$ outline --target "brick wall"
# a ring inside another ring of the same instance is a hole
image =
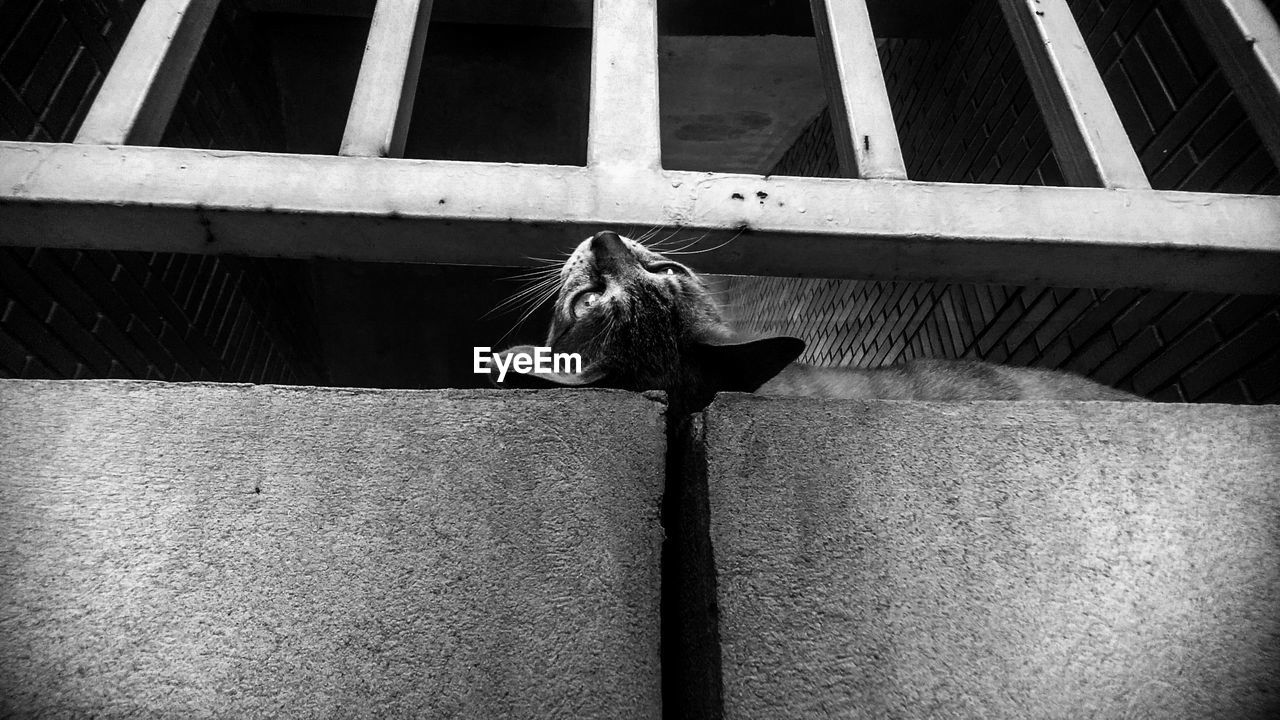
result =
[[[0,5],[0,130],[5,138],[38,141],[59,141],[71,138],[88,109],[88,105],[120,47],[141,3],[137,0],[82,2],[57,2],[53,0],[8,0]]]
[[[32,237],[30,248],[0,248],[0,376],[55,378],[99,377],[268,382],[318,382],[323,379],[306,272],[303,264],[288,261],[133,252],[39,250],[40,238]],[[0,5],[0,138],[34,141],[71,142],[140,7],[139,0],[56,1],[52,0],[7,0]],[[166,145],[265,150],[283,147],[278,104],[262,46],[255,42],[253,24],[238,0],[223,0],[164,139]]]
[[[1116,290],[743,277],[729,281],[730,314],[750,332],[795,334],[810,343],[802,360],[825,365],[879,366],[916,357],[971,357],[1018,365],[1068,368],[1155,399],[1175,401],[1280,402],[1280,298],[1122,289]],[[1280,176],[1209,52],[1179,3],[1153,0],[1074,0],[1070,2],[1141,160],[1156,189],[1280,194]],[[995,0],[979,0],[953,35],[943,40],[890,40],[882,45],[882,60],[910,178],[914,180],[1027,184],[1063,184],[1044,125]],[[811,123],[774,170],[775,174],[830,176],[837,170],[830,123],[824,112]]]
[[[242,0],[222,0],[219,11],[213,19],[161,143],[166,146],[281,152],[286,150],[281,101],[275,85],[268,43],[253,14],[243,9]]]

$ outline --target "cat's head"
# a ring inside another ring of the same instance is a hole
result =
[[[798,357],[805,344],[796,338],[782,337],[748,340],[739,337],[726,325],[710,290],[693,270],[635,241],[605,230],[581,242],[560,270],[560,283],[546,344],[555,353],[578,353],[582,359],[581,373],[508,374],[504,386],[530,387],[581,386],[667,391],[673,408],[687,411],[702,408],[717,391],[753,391]],[[530,347],[508,348],[508,353],[531,352]]]

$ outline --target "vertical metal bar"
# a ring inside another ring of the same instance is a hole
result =
[[[865,0],[810,0],[831,116],[842,173],[848,177],[887,179],[906,179],[907,175]]]
[[[432,0],[378,0],[372,19],[360,70],[339,154],[348,156],[399,157],[403,155],[405,139],[415,99],[423,50],[433,4]]]
[[[1183,5],[1198,26],[1273,159],[1280,164],[1280,29],[1276,20],[1260,0],[1183,0]]]
[[[999,0],[1049,130],[1058,161],[1070,185],[1121,188],[1149,188],[1149,183],[1066,0]]]
[[[146,0],[74,140],[79,144],[108,144],[157,145],[160,141],[207,30],[217,10],[219,0]]]
[[[594,6],[588,163],[592,166],[625,166],[658,169],[661,164],[659,105],[658,96],[657,0],[595,0]]]

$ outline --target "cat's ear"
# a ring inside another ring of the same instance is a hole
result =
[[[512,363],[512,356],[523,355],[535,357],[536,348],[528,345],[518,345],[496,353],[490,365],[489,380],[495,387],[505,389],[543,389],[563,387],[592,387],[604,379],[605,373],[597,367],[590,366],[584,367],[578,373],[560,372],[534,373],[521,373],[516,371]],[[501,382],[497,379],[499,375],[498,366],[499,362],[508,368]]]
[[[753,392],[797,359],[804,349],[805,341],[792,337],[781,336],[749,341],[705,341],[697,345],[696,349],[701,365],[709,374],[716,391]]]

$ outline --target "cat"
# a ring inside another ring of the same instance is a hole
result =
[[[665,391],[674,412],[700,411],[721,391],[754,392],[764,396],[942,401],[995,400],[1088,400],[1135,401],[1141,398],[1063,371],[1009,367],[971,360],[914,360],[886,368],[870,369],[816,367],[795,362],[806,344],[794,337],[743,338],[726,323],[710,289],[692,269],[616,232],[601,231],[580,243],[559,271],[559,288],[545,345],[554,352],[577,353],[583,359],[580,373],[508,374],[499,387],[595,387]],[[504,353],[532,353],[530,346],[515,346]]]

